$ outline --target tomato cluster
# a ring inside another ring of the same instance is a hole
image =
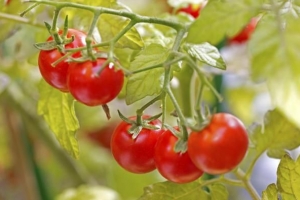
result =
[[[187,143],[187,151],[179,152],[175,151],[175,145],[179,139],[169,130],[160,129],[156,130],[142,128],[135,139],[129,132],[133,125],[126,122],[121,122],[116,128],[112,136],[111,145],[111,150],[114,157],[121,166],[128,171],[135,173],[146,173],[152,171],[156,168],[160,174],[168,180],[177,183],[185,183],[193,181],[197,179],[205,172],[211,174],[222,174],[230,171],[236,167],[243,159],[248,149],[248,136],[244,126],[240,120],[230,114],[223,113],[219,113],[213,115],[208,125],[198,132],[192,131],[189,136]],[[151,125],[161,126],[161,122],[157,119],[150,122]],[[143,116],[144,120],[150,116]],[[129,119],[135,119],[133,116]]]
[[[97,60],[93,61],[88,60],[83,62],[68,62],[66,59],[61,61],[54,66],[52,64],[64,58],[62,57],[66,55],[57,49],[50,50],[41,50],[39,54],[38,63],[41,74],[45,81],[55,88],[63,92],[70,92],[76,100],[89,106],[103,105],[114,99],[118,95],[122,88],[124,80],[124,74],[122,70],[118,70],[115,68],[113,63],[106,64],[106,58],[98,58]],[[66,35],[67,38],[75,37],[73,41],[65,45],[65,49],[71,49],[85,46],[86,33],[85,33],[75,29],[69,29]],[[77,52],[72,55],[72,58],[78,58],[82,56],[81,52]],[[53,41],[53,37],[51,35],[46,41]],[[62,31],[59,31],[59,35],[62,35]]]

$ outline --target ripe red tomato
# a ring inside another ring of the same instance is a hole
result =
[[[248,41],[255,29],[258,21],[258,19],[254,18],[252,18],[249,24],[235,36],[234,37],[229,39],[229,43],[243,43],[247,41]]]
[[[147,129],[143,128],[135,139],[133,139],[131,134],[128,133],[128,130],[133,126],[126,122],[122,121],[116,128],[112,136],[111,145],[111,150],[114,157],[118,164],[128,171],[134,173],[139,173],[137,174],[146,173],[155,170],[155,165],[153,155],[154,157],[154,148],[159,137],[163,131],[162,129],[154,130]],[[150,125],[161,126],[161,122],[157,119],[150,122]],[[150,117],[144,114],[143,119],[149,118]],[[136,117],[131,117],[130,119],[134,120]]]
[[[67,84],[67,75],[69,66],[69,62],[62,61],[59,63],[54,67],[51,64],[61,58],[64,54],[58,51],[60,50],[57,49],[47,51],[43,50],[40,51],[38,59],[39,70],[45,81],[55,88],[56,88],[64,92],[68,92],[69,90]],[[78,30],[73,29],[69,29],[67,35],[67,37],[71,37],[72,35],[75,37],[74,41],[64,46],[67,49],[81,47],[85,46],[86,44],[85,40],[86,36],[86,34]],[[71,56],[75,58],[81,56],[80,52],[78,52],[74,54]],[[51,41],[53,40],[52,36],[50,36],[47,40],[47,41]],[[59,31],[60,36],[62,33],[62,31]]]
[[[200,14],[201,8],[202,10],[202,5],[200,4],[189,4],[185,7],[183,7],[178,10],[177,13],[182,12],[189,14],[195,18],[197,18]]]
[[[68,79],[67,79],[69,90],[73,97],[80,102],[89,106],[94,106],[106,104],[112,100],[118,95],[122,88],[124,80],[124,74],[122,70],[117,70],[112,63],[111,63],[106,66],[102,66],[107,59],[99,58],[95,61],[87,61],[79,63],[71,63],[68,74]],[[105,68],[99,73],[99,70],[103,67]]]
[[[189,156],[187,151],[183,153],[174,151],[175,145],[178,139],[170,130],[166,130],[159,138],[157,143],[155,147],[154,158],[157,169],[161,175],[170,181],[177,183],[186,183],[191,182],[199,178],[203,173],[203,172],[194,165]]]
[[[248,147],[248,137],[247,133],[243,124],[239,119],[234,116],[230,114],[224,113],[219,113],[213,115],[209,124],[205,128],[198,132],[192,132],[189,137],[188,142],[188,152],[191,159],[197,167],[207,173],[212,174],[222,174],[230,171],[236,167],[240,163],[244,157],[247,151]]]
[[[5,3],[5,5],[9,5],[11,1],[12,0],[6,0]]]
[[[99,128],[97,128],[91,131],[87,132],[87,137],[93,142],[98,145],[107,149],[110,149],[111,143],[111,141],[112,135],[114,131],[117,124],[116,122],[111,122],[107,124],[106,125]]]

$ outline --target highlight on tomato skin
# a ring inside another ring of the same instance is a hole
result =
[[[235,36],[231,38],[229,38],[229,42],[230,44],[235,43],[242,43],[247,42],[250,38],[252,34],[255,30],[256,26],[258,22],[258,18],[252,18],[248,24]]]
[[[103,105],[115,99],[120,92],[123,86],[124,80],[124,72],[120,69],[116,69],[113,63],[109,63],[105,66],[102,65],[105,64],[106,60],[105,58],[99,58],[95,61],[91,61],[89,60],[84,62],[76,63],[75,62],[70,64],[70,67],[68,72],[67,83],[70,92],[75,99],[80,102],[88,106],[94,106]]]
[[[57,49],[52,49],[54,50],[41,50],[39,54],[38,60],[38,64],[40,72],[45,81],[50,85],[55,88],[58,89],[63,92],[68,92],[69,90],[68,86],[67,85],[67,76],[70,64],[64,60],[60,62],[55,66],[51,65],[66,54],[62,53]],[[65,48],[68,49],[80,47],[84,47],[86,44],[85,39],[87,34],[83,32],[75,29],[68,29],[67,37],[70,38],[74,35],[74,41],[70,43],[65,45]],[[77,58],[81,56],[81,52],[77,52],[72,55],[73,58]],[[53,41],[53,37],[51,36],[46,40],[49,41]],[[60,36],[61,35],[63,31],[61,30],[58,32]]]
[[[194,181],[198,179],[203,173],[203,171],[197,168],[191,160],[188,152],[175,152],[174,148],[176,143],[178,139],[170,130],[166,130],[159,138],[155,148],[154,158],[157,169],[162,176],[168,180],[175,183],[186,183]],[[177,127],[174,128],[178,129]]]
[[[156,169],[154,161],[154,148],[157,142],[159,137],[164,131],[163,129],[154,130],[143,128],[142,129],[136,138],[132,138],[132,134],[128,134],[128,130],[133,126],[123,120],[116,128],[112,136],[111,143],[111,151],[113,156],[119,165],[124,169],[130,172],[138,174],[142,174],[150,172]],[[154,126],[161,127],[161,121],[158,119],[156,119],[148,123]],[[143,115],[142,118],[145,119],[150,118],[150,115]],[[132,120],[136,120],[135,116],[128,118]]]
[[[188,141],[188,152],[193,163],[200,169],[209,174],[217,175],[226,173],[234,169],[243,159],[246,154],[248,147],[249,141],[247,132],[244,125],[239,119],[232,115],[227,113],[219,113],[212,115],[210,122],[206,127],[199,131],[193,131],[190,135]]]

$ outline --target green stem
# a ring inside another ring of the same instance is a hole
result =
[[[246,175],[245,175],[248,180],[251,176],[256,163],[259,158],[260,158],[261,154],[257,154],[259,155],[256,155],[253,161],[251,162],[250,166],[246,172]]]
[[[93,41],[92,36],[94,30],[98,22],[98,20],[101,14],[101,11],[96,11],[95,10],[94,15],[92,22],[90,26],[89,31],[86,38],[86,43],[87,53],[90,58],[92,58],[92,60],[96,60],[96,58],[93,53],[93,49],[92,44]]]
[[[30,21],[29,19],[14,15],[0,12],[0,19],[4,19],[7,20],[14,22],[18,22],[16,23],[23,24],[33,26],[40,28],[44,28],[46,27],[42,24],[35,23]]]
[[[52,35],[55,41],[58,45],[62,44],[63,42],[62,38],[60,37],[57,31],[57,24],[59,13],[61,9],[60,8],[56,8],[54,12],[53,20],[52,22],[52,26],[50,32],[51,30],[51,35]]]
[[[223,99],[223,98],[213,86],[207,79],[203,73],[197,65],[189,56],[185,56],[186,61],[190,63],[190,65],[188,66],[190,66],[195,70],[201,81],[201,83],[203,83],[211,90],[218,100],[219,101],[221,102]]]
[[[234,173],[236,176],[238,178],[243,182],[246,189],[250,195],[253,200],[261,200],[261,198],[249,180],[245,175],[245,174],[239,167],[238,169],[234,171]]]
[[[146,104],[136,111],[137,115],[142,115],[145,109],[146,109],[153,104],[161,99],[161,95],[159,95],[157,96],[148,102]]]
[[[136,23],[151,23],[163,25],[174,28],[175,30],[179,30],[184,28],[186,27],[182,24],[178,22],[171,21],[166,19],[162,19],[154,17],[143,16],[130,12],[122,10],[117,10],[109,8],[99,7],[97,7],[86,5],[76,3],[66,2],[49,1],[43,0],[38,0],[34,1],[30,1],[28,2],[33,2],[39,4],[43,4],[53,6],[57,8],[60,8],[69,7],[87,10],[93,12],[93,13],[98,12],[115,15],[120,16],[122,16],[130,19]]]

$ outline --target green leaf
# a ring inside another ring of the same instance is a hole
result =
[[[155,68],[147,71],[134,74],[129,76],[126,90],[126,103],[131,104],[147,96],[151,96],[160,93],[162,88],[164,77],[164,69],[161,67]],[[130,66],[130,71],[133,71],[157,65],[165,62],[169,54],[168,50],[162,46],[157,44],[152,44],[148,46],[138,54],[133,61]]]
[[[208,193],[202,189],[200,183],[195,182],[184,184],[178,184],[170,182],[161,182],[163,183],[158,183],[148,186],[144,188],[144,194],[137,200],[187,200],[187,199],[191,200],[198,199],[205,200],[209,200],[211,199]]]
[[[300,106],[294,106],[298,104],[300,97],[300,70],[299,66],[300,60],[299,54],[300,48],[300,26],[299,28],[300,18],[295,18],[289,14],[282,16],[283,15],[277,17],[271,14],[269,14],[262,18],[250,42],[250,51],[252,59],[252,74],[254,80],[266,80],[273,103],[285,116],[299,127],[300,127]]]
[[[278,193],[277,188],[275,184],[272,184],[268,186],[267,189],[262,192],[262,200],[278,200]]]
[[[102,186],[93,186],[83,185],[77,188],[70,188],[66,190],[55,198],[55,200],[102,200],[118,200],[120,199],[117,193],[113,190],[109,188]]]
[[[216,44],[226,37],[226,36],[231,37],[235,35],[242,30],[245,25],[250,21],[250,19],[258,14],[262,6],[264,0],[225,0],[223,1],[210,1],[204,8],[201,12],[200,16],[190,27],[189,32],[187,38],[187,42],[192,43],[197,43],[197,44],[205,42]]]
[[[75,115],[74,106],[74,100],[69,94],[60,92],[59,90],[55,89],[48,85],[45,81],[41,81],[39,88],[40,96],[38,104],[38,114],[43,116],[45,120],[48,124],[50,128],[54,133],[57,139],[63,148],[71,155],[75,158],[79,158],[79,152],[78,143],[75,137],[76,132],[79,128],[79,124],[77,119]]]
[[[229,194],[225,186],[221,184],[214,184],[210,186],[209,187],[211,198],[211,200],[228,200],[229,196]]]
[[[282,159],[278,167],[277,176],[278,176],[277,183],[278,191],[281,193],[282,199],[295,200],[300,199],[300,157],[295,161],[288,155],[286,154]]]
[[[194,58],[195,58],[201,62],[211,66],[214,67],[225,70],[226,69],[226,65],[219,52],[217,48],[213,46],[206,42],[205,43],[199,44],[192,44],[186,43],[183,48],[188,54]]]
[[[98,26],[102,41],[108,41],[114,38],[122,30],[129,24],[130,20],[126,18],[118,16],[106,14],[102,14],[99,20]],[[133,27],[123,35],[118,41],[115,46],[119,48],[123,48],[138,49],[138,50],[144,47],[144,43],[140,35],[136,29],[137,28]],[[124,10],[128,11],[128,9],[124,6],[120,4],[117,4],[112,7],[113,9]]]
[[[300,145],[300,130],[277,110],[273,110],[268,112],[265,116],[264,122],[264,126],[257,126],[253,132],[250,136],[252,142],[255,146],[255,150],[257,151],[258,155],[262,154],[264,151],[268,150],[268,156],[276,158],[280,158],[284,155],[286,150],[290,150],[294,149]]]

